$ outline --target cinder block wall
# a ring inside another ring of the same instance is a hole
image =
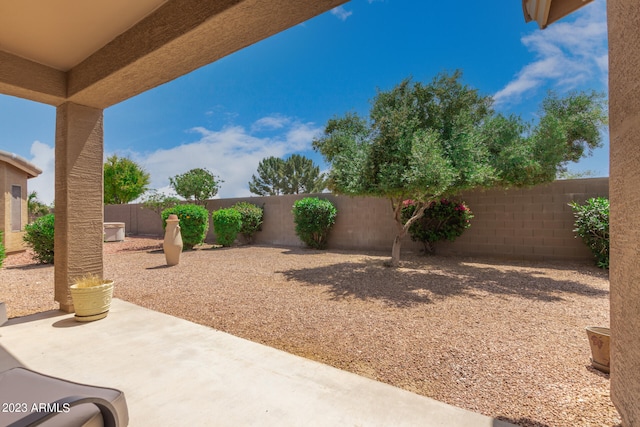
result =
[[[592,197],[608,197],[608,178],[563,180],[530,188],[505,190],[497,189],[465,193],[462,197],[468,204],[475,216],[469,229],[453,243],[445,242],[438,247],[441,254],[482,255],[527,259],[591,259],[592,255],[582,241],[573,237],[574,217],[569,203],[573,201],[581,203]]]
[[[437,248],[438,253],[445,255],[476,255],[526,259],[592,259],[591,254],[581,240],[573,236],[573,214],[568,204],[572,201],[582,202],[591,197],[608,197],[608,178],[603,178],[560,181],[527,189],[472,191],[460,196],[469,205],[475,216],[470,229],[454,242],[442,242]],[[316,195],[329,200],[338,208],[338,216],[329,241],[329,247],[336,249],[357,249],[390,251],[396,230],[389,200],[373,198],[355,198],[325,194]],[[264,207],[265,213],[263,228],[255,237],[255,243],[289,246],[303,246],[295,234],[291,211],[294,201],[308,195],[287,195],[283,196],[208,200],[207,209],[211,211],[231,206],[239,201],[247,201]],[[140,235],[163,235],[159,215],[136,205],[105,205],[105,222],[125,222],[127,234]],[[419,251],[423,246],[406,237],[403,243],[403,251]],[[211,223],[207,240],[213,242],[215,237]]]
[[[329,247],[336,249],[355,249],[390,250],[395,235],[395,231],[390,202],[385,199],[369,198],[354,198],[329,194],[314,194],[310,195],[289,195],[270,197],[256,197],[212,200],[206,205],[210,211],[231,206],[240,201],[247,201],[264,207],[264,216],[263,231],[256,234],[255,242],[261,244],[268,244],[290,246],[304,246],[295,233],[292,208],[295,201],[305,197],[317,197],[329,200],[336,206],[338,213],[337,218],[329,239]],[[211,226],[208,237],[212,242],[216,237]],[[411,242],[407,240],[409,247]]]

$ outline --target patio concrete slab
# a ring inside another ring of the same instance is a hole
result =
[[[0,345],[23,365],[40,372],[74,381],[117,388],[125,392],[130,414],[130,426],[380,426],[506,426],[510,424],[458,408],[382,383],[227,334],[216,330],[115,299],[108,317],[92,323],[77,323],[71,315],[56,311],[10,320],[0,328]]]

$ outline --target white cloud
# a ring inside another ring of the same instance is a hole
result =
[[[548,85],[563,90],[569,90],[595,80],[606,87],[608,75],[606,5],[604,0],[596,1],[577,12],[575,21],[555,23],[543,31],[537,30],[521,39],[522,43],[535,55],[536,59],[522,68],[512,81],[493,96],[497,104],[516,102],[522,97],[534,92],[538,89]]]
[[[352,15],[352,11],[347,11],[343,6],[339,6],[330,10],[331,13],[335,16],[342,21],[345,21],[348,17]]]
[[[224,198],[249,196],[248,182],[256,172],[258,164],[263,158],[271,156],[281,157],[310,148],[312,139],[323,130],[312,123],[302,123],[286,117],[273,116],[282,119],[276,122],[282,125],[277,135],[266,137],[258,137],[241,126],[226,127],[220,130],[211,130],[201,127],[191,129],[201,137],[196,141],[168,149],[160,149],[151,153],[133,153],[131,157],[151,174],[150,187],[168,192],[168,178],[195,168],[206,168],[223,180],[218,196]],[[267,123],[274,124],[268,117],[255,122],[251,129],[258,129]]]
[[[35,178],[28,180],[28,192],[36,191],[40,201],[46,204],[50,204],[54,201],[55,193],[54,187],[55,175],[55,156],[54,158],[55,148],[39,141],[34,141],[31,146],[30,153],[32,157],[29,161],[42,170],[42,174]]]
[[[274,115],[262,118],[256,121],[252,126],[253,131],[282,129],[286,125],[290,123],[290,118],[279,115]]]
[[[203,127],[198,127],[190,130],[199,135],[199,140],[168,149],[162,149],[149,153],[140,153],[133,150],[118,152],[118,156],[128,156],[150,173],[151,179],[150,187],[168,195],[175,195],[169,184],[168,178],[185,172],[194,168],[207,168],[223,180],[218,197],[243,197],[251,195],[248,188],[248,182],[256,172],[258,164],[263,158],[271,156],[284,157],[294,153],[310,149],[312,140],[323,131],[313,123],[303,123],[289,117],[274,115],[256,121],[249,131],[240,126],[227,127],[220,130],[210,130]],[[38,141],[34,141],[31,147],[31,162],[44,171],[39,177],[28,180],[29,191],[37,191],[39,200],[47,204],[53,203],[55,197],[54,186],[55,171],[54,148]],[[252,133],[263,129],[277,130],[276,134],[266,137],[257,137]],[[106,157],[114,153],[104,153]]]
[[[306,124],[299,124],[293,127],[288,131],[286,135],[286,139],[292,146],[297,147],[296,151],[299,151],[310,148],[310,142],[315,138],[321,135],[323,129],[321,128],[315,127],[313,123]]]

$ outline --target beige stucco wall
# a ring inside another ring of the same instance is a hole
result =
[[[608,0],[607,5],[609,40],[609,86],[611,203],[611,261],[610,270],[611,294],[611,397],[622,416],[624,426],[640,426],[640,121],[640,4],[635,0]]]
[[[495,190],[467,192],[462,196],[475,214],[471,227],[454,243],[444,242],[437,247],[440,254],[477,255],[525,259],[568,259],[591,260],[592,256],[581,240],[575,238],[573,232],[573,215],[567,203],[574,201],[582,202],[590,197],[608,196],[608,178],[559,181],[529,189]],[[329,247],[337,249],[358,249],[390,251],[395,234],[395,226],[389,201],[385,199],[369,198],[353,198],[328,194],[319,194],[333,202],[339,212],[329,240]],[[265,207],[264,229],[255,236],[255,243],[298,247],[302,244],[295,234],[291,209],[295,200],[305,196],[288,195],[284,196],[210,200],[207,205],[209,211],[231,206],[239,201],[247,201]],[[161,221],[156,213],[142,208],[138,205],[105,205],[105,222],[124,222],[128,234],[162,235]],[[403,251],[418,251],[423,247],[407,238],[403,242]],[[216,241],[211,224],[207,241]]]
[[[27,197],[27,177],[26,173],[12,165],[0,161],[0,188],[2,192],[2,196],[0,204],[0,229],[3,233],[5,249],[7,253],[22,251],[25,247],[23,240],[24,232],[23,230],[28,220]],[[11,225],[11,215],[12,185],[20,185],[22,190],[21,207],[21,219],[22,231],[13,231]]]

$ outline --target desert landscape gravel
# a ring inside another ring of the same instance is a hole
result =
[[[183,253],[180,265],[166,268],[160,239],[127,237],[126,241],[104,244],[105,276],[116,281],[115,296],[139,305],[208,326],[418,393],[447,403],[525,426],[614,426],[621,420],[609,397],[609,376],[590,367],[590,353],[585,326],[609,326],[609,274],[587,263],[513,261],[404,254],[400,269],[386,267],[389,254],[373,252],[319,251],[297,248],[258,246],[215,248],[209,245]],[[28,253],[9,256],[0,272],[0,300],[5,300],[10,318],[57,308],[53,300],[53,266],[33,265]]]

